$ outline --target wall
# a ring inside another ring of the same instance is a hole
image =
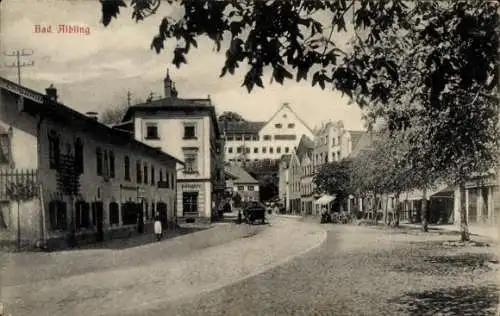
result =
[[[242,197],[242,201],[259,201],[259,186],[254,184],[235,183],[233,187],[233,191],[238,193]],[[249,186],[253,188],[253,190],[249,190]],[[242,185],[244,189],[240,190],[240,188]]]
[[[186,173],[184,169],[181,165],[177,166],[178,191],[177,198],[177,213],[178,217],[182,217],[184,213],[183,208],[182,188],[189,188],[185,190],[191,191],[195,187],[199,190],[198,201],[198,212],[200,217],[205,217],[210,218],[211,214],[212,196],[213,189],[217,178],[215,173],[219,171],[221,178],[219,182],[220,185],[221,195],[224,189],[223,164],[223,150],[217,151],[218,143],[216,137],[215,128],[211,121],[208,110],[206,111],[195,111],[186,113],[179,111],[170,111],[162,113],[149,114],[143,113],[137,113],[134,120],[135,130],[135,138],[154,147],[161,147],[162,150],[168,152],[182,161],[184,160],[184,153],[183,148],[197,148],[197,167],[198,173]],[[159,140],[154,140],[146,139],[146,123],[156,123],[158,127]],[[183,139],[185,123],[194,123],[196,126],[196,139]],[[218,203],[218,197],[214,202]]]
[[[21,169],[36,169],[38,165],[37,144],[37,118],[26,113],[18,111],[17,98],[14,94],[1,90],[0,117],[0,125],[6,129],[7,131],[9,127],[12,127],[11,150],[11,155],[14,162],[14,168]],[[26,102],[32,102],[27,100],[26,100]]]
[[[147,154],[142,150],[135,147],[128,141],[122,141],[121,145],[111,143],[111,138],[107,135],[98,135],[85,130],[85,126],[73,122],[72,126],[63,125],[59,122],[47,119],[42,122],[40,133],[40,159],[39,178],[43,186],[44,205],[47,213],[49,208],[48,203],[52,200],[61,198],[57,182],[57,171],[50,169],[49,154],[49,131],[53,130],[60,134],[61,139],[60,144],[61,152],[65,153],[68,146],[71,154],[74,154],[74,142],[77,137],[83,140],[84,171],[80,178],[80,195],[77,199],[82,199],[87,202],[102,201],[103,205],[104,228],[115,229],[123,226],[121,205],[119,205],[119,225],[110,228],[109,211],[109,203],[116,200],[119,204],[128,201],[137,202],[139,197],[143,197],[148,204],[155,202],[165,202],[167,206],[167,211],[170,222],[175,220],[174,204],[175,196],[175,185],[171,185],[169,189],[159,188],[156,184],[159,180],[159,170],[163,171],[163,179],[168,173],[175,180],[175,160],[164,161],[154,155]],[[97,173],[97,165],[96,150],[97,146],[104,150],[113,151],[115,164],[115,177],[107,179]],[[124,161],[126,155],[130,160],[130,180],[125,179]],[[137,183],[136,164],[137,160],[141,160],[142,183]],[[155,166],[155,183],[151,185],[151,166]],[[148,166],[148,183],[144,183],[144,165]],[[71,210],[68,206],[67,220],[69,226],[71,218]],[[52,236],[59,236],[64,232],[53,232]],[[47,214],[47,227],[50,227]],[[87,232],[83,228],[81,232]]]
[[[4,211],[5,220],[9,223],[7,228],[8,234],[8,239],[12,242],[17,242],[18,238],[18,230],[20,227],[19,235],[22,246],[35,246],[40,241],[42,234],[42,228],[41,207],[39,199],[38,198],[25,201],[21,201],[19,204],[19,210],[17,202],[10,202],[8,207]],[[20,226],[18,228],[18,215],[19,217],[19,222]]]

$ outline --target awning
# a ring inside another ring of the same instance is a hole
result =
[[[326,195],[321,196],[318,200],[315,201],[315,204],[324,205],[326,205],[333,201],[335,198],[335,196],[324,194]]]

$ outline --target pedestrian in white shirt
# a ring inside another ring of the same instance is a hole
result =
[[[154,226],[154,231],[156,235],[157,241],[161,241],[160,240],[162,236],[162,225],[161,220],[160,222],[158,215],[155,219]]]

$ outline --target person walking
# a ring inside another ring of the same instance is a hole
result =
[[[160,240],[162,236],[162,224],[158,216],[156,216],[155,219],[154,226],[154,230],[156,237],[157,241],[161,241]]]
[[[279,208],[278,204],[275,204],[274,211],[275,215],[277,216],[279,213]]]

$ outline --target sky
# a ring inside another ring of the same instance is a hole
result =
[[[22,68],[21,83],[29,88],[42,92],[52,83],[57,88],[60,102],[81,112],[93,111],[101,112],[106,108],[127,103],[127,90],[132,93],[132,101],[146,98],[151,91],[158,97],[163,96],[163,79],[168,68],[181,98],[203,98],[209,95],[219,114],[226,110],[240,113],[245,119],[265,121],[270,118],[283,102],[288,102],[295,111],[311,128],[329,120],[342,120],[347,129],[358,130],[364,129],[361,110],[338,92],[311,86],[310,82],[285,81],[283,86],[276,83],[269,84],[269,77],[264,79],[265,89],[255,88],[250,94],[242,86],[244,71],[219,79],[220,72],[224,62],[224,47],[218,54],[210,41],[202,39],[198,41],[198,49],[190,51],[187,64],[178,69],[171,63],[173,45],[166,45],[167,50],[158,54],[150,48],[151,40],[156,33],[161,20],[166,15],[178,15],[181,11],[169,7],[165,1],[157,14],[137,23],[131,19],[131,8],[122,8],[118,19],[114,19],[107,28],[100,23],[101,9],[98,0],[12,0],[0,2],[1,52],[9,54],[14,51],[23,49],[32,55],[21,58],[24,63],[34,62],[34,66]],[[0,75],[17,83],[17,69],[5,67],[15,62],[15,58],[2,56]],[[59,25],[89,27],[89,34],[68,34],[56,33]],[[35,33],[36,25],[43,27],[52,26],[52,33]],[[345,34],[334,40],[347,42],[351,35]]]

